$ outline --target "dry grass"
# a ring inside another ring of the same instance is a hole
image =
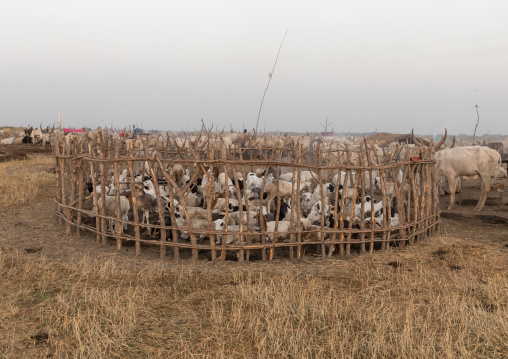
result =
[[[412,247],[403,253],[387,252],[348,261],[331,260],[313,265],[280,262],[275,264],[240,266],[233,263],[186,265],[176,265],[148,262],[136,267],[128,266],[118,258],[72,260],[68,263],[50,262],[42,256],[0,252],[0,275],[2,279],[0,310],[0,351],[4,357],[52,356],[59,357],[199,357],[222,358],[240,357],[307,358],[338,357],[440,357],[482,358],[505,357],[508,352],[508,289],[506,257],[487,246],[449,237],[441,237]]]
[[[221,358],[373,358],[505,358],[508,354],[508,255],[490,244],[443,236],[419,243],[403,251],[386,251],[346,260],[318,260],[312,263],[279,261],[262,264],[212,263],[182,264],[162,263],[104,252],[101,256],[68,258],[69,254],[50,260],[42,253],[21,253],[12,249],[0,248],[0,358],[55,357],[123,358],[130,357]],[[45,195],[47,202],[54,192],[54,176],[45,172],[52,159],[35,159],[31,162],[13,162],[0,165],[0,191],[10,190],[2,194],[1,203],[11,203],[24,197],[26,202]],[[28,191],[22,187],[34,187]]]
[[[54,163],[54,159],[49,156],[33,156],[26,160],[17,160],[0,163],[0,206],[5,207],[13,205],[22,204],[33,200],[42,193],[45,188],[54,184],[56,176],[40,169],[49,167],[47,166]]]

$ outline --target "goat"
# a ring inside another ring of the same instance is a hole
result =
[[[192,220],[196,219],[200,219],[207,220],[208,218],[208,211],[200,207],[187,207],[187,212]],[[181,203],[176,206],[177,211],[184,214],[185,212],[184,213]]]
[[[271,213],[271,209],[270,207],[273,200],[278,194],[279,198],[288,200],[289,205],[292,193],[292,184],[284,181],[271,181],[266,187],[266,191],[268,195],[268,202],[267,207],[268,213]]]
[[[235,234],[226,234],[226,244],[236,243],[235,244],[239,243],[241,236],[239,233]],[[215,231],[225,231],[225,223],[224,219],[219,219],[213,222]],[[240,232],[240,225],[228,225],[228,232],[236,232]],[[255,235],[251,234],[249,235],[244,235],[246,239],[247,237],[252,241],[250,242],[255,242],[259,241],[259,235],[257,234]],[[216,244],[220,244],[222,240],[223,234],[216,234]],[[250,230],[246,226],[242,226],[242,232],[247,232]],[[255,227],[251,227],[251,229],[258,229]]]
[[[187,225],[187,220],[184,219],[178,211],[175,211],[175,216],[176,224],[179,229],[180,233],[180,238],[188,240],[190,236],[188,232],[190,230],[208,230],[209,221],[200,219],[193,219],[190,221],[191,225],[190,229]],[[199,240],[206,236],[204,234],[199,234]]]
[[[243,211],[242,215],[243,221],[241,222],[245,224],[248,222],[246,218],[249,218],[250,223],[254,223],[255,220],[254,216],[255,217],[258,212],[254,211]],[[231,225],[239,225],[240,223],[240,212],[233,212],[229,214],[228,219],[228,224]]]
[[[279,213],[277,210],[277,203],[275,206],[275,214],[274,218],[278,218],[280,222],[281,221],[284,220],[288,220],[288,217],[291,213],[291,207],[283,200],[281,200],[280,209]]]
[[[311,210],[311,213],[316,213],[319,215],[321,215],[323,206],[322,207],[321,201],[317,201],[313,206]],[[325,216],[327,216],[330,208],[328,204],[325,204],[324,206]]]
[[[309,214],[311,210],[311,209],[314,204],[312,200],[312,194],[308,192],[306,192],[301,194],[301,204],[300,208],[305,215]]]
[[[250,172],[250,173],[247,174],[247,178],[245,184],[247,190],[251,190],[254,188],[260,188],[262,187],[263,179],[256,176],[255,174]],[[267,178],[266,183],[269,183]]]
[[[219,182],[221,186],[221,191],[224,191],[226,187],[226,177],[227,179],[227,187],[229,188],[233,186],[233,184],[231,180],[227,175],[227,174],[223,172],[219,174],[218,179]]]
[[[137,209],[142,211],[143,212],[142,223],[144,223],[146,217],[146,222],[147,226],[145,228],[149,229],[148,224],[149,226],[149,215],[150,211],[155,211],[157,208],[157,198],[147,193],[144,193],[144,194],[137,196],[136,195],[136,199]]]
[[[276,240],[285,240],[290,239],[290,231],[292,230],[291,225],[289,221],[278,221],[277,235]],[[266,228],[267,240],[272,242],[275,235],[275,229],[276,221],[272,221],[268,222],[266,220],[266,216],[258,214],[254,217],[260,219],[265,226],[261,228]]]
[[[191,207],[199,207],[202,202],[200,198],[195,194],[191,192],[187,192],[184,196],[182,202],[186,204],[186,206]]]
[[[115,196],[110,196],[106,195],[105,200],[106,215],[112,217],[116,217],[116,200]],[[128,213],[130,209],[130,205],[128,200],[125,196],[120,196],[120,215],[122,220],[128,221]],[[109,220],[109,226],[111,231],[114,232],[114,220]],[[99,196],[98,203],[97,202],[99,209],[101,205],[101,199]],[[124,226],[121,226],[121,232],[123,233]],[[96,208],[94,211],[98,209]]]
[[[376,202],[375,198],[374,200],[369,196],[365,196],[364,201],[364,217],[367,218],[371,217],[371,213],[372,209],[371,201],[375,202],[374,203],[374,215],[375,217],[379,216],[380,213],[382,213],[383,207],[383,202]],[[356,204],[354,210],[354,214],[357,218],[361,216],[361,203],[357,203],[359,204]]]

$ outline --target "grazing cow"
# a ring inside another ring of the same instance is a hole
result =
[[[487,198],[487,195],[491,188],[491,177],[498,178],[502,178],[507,176],[506,170],[501,165],[501,155],[496,151],[487,147],[473,146],[462,147],[447,149],[440,151],[435,154],[436,163],[438,174],[442,180],[446,180],[448,184],[450,193],[450,203],[447,209],[452,209],[455,202],[456,183],[455,178],[459,176],[471,176],[479,174],[481,182],[481,195],[477,205],[473,211],[482,211]]]

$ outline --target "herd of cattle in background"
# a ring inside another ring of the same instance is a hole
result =
[[[407,222],[412,219],[408,192],[413,191],[413,198],[418,198],[422,190],[414,188],[426,179],[421,174],[409,181],[410,170],[402,166],[391,172],[372,170],[355,171],[351,170],[325,171],[301,170],[296,180],[297,173],[280,166],[250,168],[248,172],[231,170],[224,167],[182,163],[167,164],[159,169],[156,162],[150,165],[145,161],[136,161],[132,173],[129,168],[121,168],[119,178],[115,180],[112,170],[106,178],[101,178],[99,171],[95,171],[96,178],[89,178],[86,188],[91,194],[88,209],[96,213],[104,200],[106,216],[115,217],[119,211],[123,222],[132,217],[133,202],[142,216],[142,222],[153,236],[159,235],[162,217],[169,228],[176,226],[179,239],[189,239],[189,226],[203,237],[210,228],[220,233],[227,227],[227,234],[216,234],[215,239],[218,244],[225,238],[226,244],[239,243],[240,237],[249,237],[248,242],[253,244],[261,238],[255,231],[264,231],[267,241],[285,241],[298,228],[302,230],[304,240],[315,241],[325,240],[322,228],[347,228],[368,228],[397,227],[402,212]],[[190,135],[162,134],[136,135],[132,132],[110,131],[107,136],[114,142],[119,142],[124,150],[131,148],[150,157],[154,152],[171,149],[187,151],[189,147],[204,148],[228,149],[249,156],[248,149],[296,149],[298,145],[299,150],[328,165],[379,166],[396,161],[426,159],[421,156],[424,151],[435,159],[435,166],[440,194],[450,193],[449,210],[455,205],[455,192],[460,192],[462,178],[476,176],[480,178],[480,198],[474,210],[482,211],[494,180],[504,178],[508,175],[502,163],[503,142],[468,146],[459,139],[448,140],[446,132],[439,143],[412,135],[377,134],[367,140],[348,136],[323,137],[300,135],[292,136],[270,135],[256,136],[251,133],[224,133]],[[59,137],[68,144],[97,141],[98,131],[88,131],[66,134],[62,129],[27,128],[23,133],[3,139],[1,145],[19,143],[46,144]],[[125,230],[115,226],[115,220],[109,220],[112,233]],[[284,150],[278,159],[284,163]],[[165,215],[160,216],[162,202]],[[168,174],[168,179],[162,176],[163,171]],[[327,150],[319,153],[318,147]],[[0,138],[7,134],[0,133]]]

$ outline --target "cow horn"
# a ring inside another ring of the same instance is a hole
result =
[[[455,146],[456,142],[456,138],[457,137],[453,136],[452,144],[450,148],[453,148]]]
[[[437,151],[444,143],[447,137],[447,130],[445,127],[445,133],[443,137],[439,143],[434,147],[434,150]]]
[[[412,129],[411,135],[413,142],[413,144],[417,144],[418,146],[422,146],[422,143],[417,139],[416,138],[414,135],[414,129]]]

